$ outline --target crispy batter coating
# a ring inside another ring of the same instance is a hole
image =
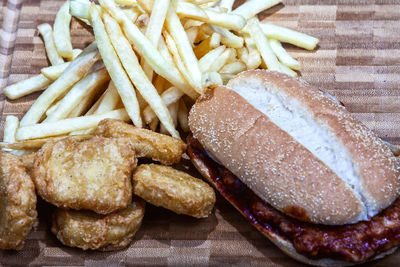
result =
[[[36,152],[34,152],[20,156],[20,159],[25,167],[26,170],[29,175],[33,174],[32,173],[33,166],[34,160],[36,156]]]
[[[120,120],[110,119],[106,119],[100,122],[95,132],[96,135],[107,137],[122,137],[120,136],[128,137],[135,148],[136,154],[139,157],[143,157],[150,158],[163,164],[168,165],[176,163],[180,161],[182,155],[186,149],[186,145],[182,140],[145,129],[135,127]]]
[[[145,202],[139,198],[135,198],[127,208],[106,215],[102,215],[89,211],[81,211],[57,209],[53,215],[53,221],[51,231],[64,245],[72,247],[78,247],[84,250],[97,250],[108,251],[121,249],[129,245],[140,226],[145,213]]]
[[[27,173],[21,161],[15,156],[8,153],[1,152],[0,155],[0,249],[14,249],[19,250],[24,246],[24,242],[32,227],[37,217],[36,204],[37,199],[33,182]]]
[[[179,171],[167,166],[152,164],[143,164],[138,167],[133,176],[133,192],[148,202],[154,205],[163,207],[173,211],[179,214],[184,214],[199,218],[207,217],[211,212],[216,200],[215,194],[212,188],[206,183],[183,172]]]
[[[78,141],[68,137],[58,141],[46,143],[38,153],[35,159],[32,172],[35,185],[39,195],[45,200],[59,207],[79,210],[82,209],[92,210],[100,214],[106,214],[124,208],[130,203],[132,195],[132,187],[130,179],[132,172],[137,162],[134,150],[129,141],[125,138],[111,138],[95,137],[91,139],[83,141]]]

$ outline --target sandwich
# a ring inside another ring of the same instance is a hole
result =
[[[400,243],[400,184],[398,163],[389,146],[370,130],[358,121],[334,98],[302,81],[277,72],[261,70],[254,70],[241,73],[229,81],[227,85],[211,89],[197,100],[190,112],[189,123],[192,134],[188,138],[188,154],[197,169],[250,223],[285,253],[299,261],[318,266],[347,266],[377,259],[393,252]]]

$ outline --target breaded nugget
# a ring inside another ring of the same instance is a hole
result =
[[[179,171],[167,166],[152,164],[144,164],[139,166],[134,173],[133,178],[133,192],[148,202],[154,205],[163,207],[179,214],[184,214],[199,218],[207,217],[211,212],[216,200],[215,194],[212,188],[206,183],[183,172]]]
[[[78,247],[84,250],[97,250],[108,251],[121,249],[129,245],[140,226],[144,215],[145,207],[145,202],[139,198],[135,198],[127,208],[106,215],[102,215],[89,211],[80,211],[57,209],[53,215],[53,221],[51,231],[64,245],[72,247]]]
[[[128,137],[135,148],[136,154],[139,157],[143,157],[150,158],[163,164],[168,165],[179,162],[182,155],[186,149],[186,145],[182,140],[145,129],[135,127],[120,120],[110,119],[105,119],[100,122],[94,134],[105,137],[122,137],[120,136]]]
[[[33,153],[27,154],[20,156],[20,160],[21,160],[23,165],[24,165],[27,172],[30,176],[32,173],[32,172],[34,160],[36,156],[36,152],[31,152]]]
[[[1,152],[0,155],[0,249],[14,249],[19,250],[24,246],[24,242],[32,227],[37,217],[36,204],[37,200],[34,185],[32,181],[18,157],[10,154]]]
[[[136,159],[134,150],[127,138],[112,138],[94,137],[91,139],[83,141],[77,141],[72,138],[68,137],[58,141],[46,143],[38,153],[35,159],[32,173],[34,182],[39,195],[48,202],[63,208],[69,208],[78,210],[83,209],[91,210],[101,214],[106,214],[124,208],[130,203],[132,194],[132,187],[130,179],[134,167],[136,167]]]

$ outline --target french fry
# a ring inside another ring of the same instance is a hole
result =
[[[130,20],[131,21],[135,23],[138,19],[139,17],[142,13],[140,9],[136,6],[133,7],[125,8],[122,9],[125,14]]]
[[[220,8],[224,10],[226,11],[224,12],[231,12],[232,10],[233,5],[235,1],[236,0],[221,0],[220,3]]]
[[[246,25],[251,37],[255,43],[268,69],[282,72],[281,67],[281,65],[278,60],[276,56],[273,52],[269,44],[268,38],[266,36],[262,31],[260,27],[259,22],[257,18],[253,18],[248,21],[247,27]]]
[[[168,105],[168,109],[170,113],[173,120],[173,122],[176,128],[178,124],[178,115],[179,105],[179,101],[178,101],[174,103],[172,103],[169,107]]]
[[[4,88],[4,93],[8,98],[13,100],[43,89],[47,86],[51,84],[53,81],[41,74],[34,76],[24,80],[22,80],[18,82],[8,86]]]
[[[150,40],[153,45],[157,46],[160,39],[162,30],[165,20],[168,8],[169,8],[169,0],[155,0],[152,8],[153,10],[151,14],[148,26],[146,30],[146,37]],[[150,65],[146,61],[144,57],[141,60],[141,65],[143,69],[150,81],[152,81],[153,75],[153,71]]]
[[[7,148],[7,145],[9,145],[16,142],[15,138],[16,132],[19,126],[19,121],[17,117],[12,115],[8,115],[6,118],[4,126],[4,132],[3,141],[5,144],[5,146],[1,147],[3,150],[18,156],[22,156],[27,152],[23,149],[17,149]]]
[[[235,75],[241,72],[246,70],[246,66],[243,62],[239,61],[235,61],[237,62],[234,62],[227,64],[224,66],[222,68],[219,72],[221,73],[228,74],[233,74]]]
[[[33,140],[17,141],[13,143],[0,142],[0,147],[2,148],[6,148],[18,150],[36,150],[40,149],[43,145],[47,143],[47,142],[60,140],[66,137],[64,136],[60,136],[58,137],[54,137],[35,139]],[[93,137],[92,135],[78,135],[73,137],[76,141],[81,141],[89,139]]]
[[[181,1],[177,1],[176,9],[176,13],[181,17],[184,17],[202,21],[206,21],[209,20],[209,17],[205,11],[197,5],[193,4],[189,2]]]
[[[221,43],[228,47],[235,48],[239,48],[243,47],[243,42],[244,44],[243,38],[236,35],[231,32],[227,29],[220,27],[211,25],[212,29],[216,32],[220,34],[221,34]]]
[[[53,81],[59,78],[61,75],[66,69],[70,64],[70,62],[65,62],[65,63],[57,65],[55,65],[47,67],[41,69],[41,73],[47,78]]]
[[[234,74],[220,73],[220,76],[222,80],[224,86],[225,85],[230,81],[228,80],[230,80],[235,76]]]
[[[254,69],[258,68],[261,64],[262,62],[260,53],[257,48],[252,38],[248,37],[245,39],[246,46],[248,50],[247,57],[244,58],[244,61],[248,69]]]
[[[300,68],[300,63],[288,54],[286,50],[284,49],[279,41],[274,39],[269,39],[269,43],[273,52],[274,52],[277,57],[282,64],[285,65],[290,68],[295,70],[299,70]]]
[[[71,15],[69,11],[69,5],[70,7],[69,1],[66,1],[61,7],[57,13],[54,24],[54,31],[53,35],[54,37],[54,42],[56,46],[58,54],[62,57],[68,59],[73,59],[73,50],[71,42],[70,33],[70,27]]]
[[[260,25],[263,31],[269,38],[274,39],[280,40],[278,41],[289,43],[304,49],[311,50],[315,49],[319,41],[318,39],[303,33],[298,32],[290,29],[278,26],[268,23],[261,23]]]
[[[99,51],[102,57],[104,64],[106,67],[112,80],[115,85],[127,111],[135,126],[142,127],[142,122],[139,105],[135,92],[135,90],[130,81],[112,45],[101,18],[98,7],[96,7],[93,3],[90,9],[91,21],[96,41],[98,42]]]
[[[101,97],[96,102],[88,111],[85,115],[100,114],[101,114],[114,110],[117,106],[120,100],[120,98],[117,90],[113,82],[110,82],[108,87]],[[88,134],[92,133],[95,129],[96,128],[90,128],[90,129],[73,132],[70,133],[70,135],[75,135]]]
[[[197,36],[199,29],[198,27],[192,27],[190,28],[185,30],[186,34],[188,37],[190,43],[193,48],[194,44],[194,43],[197,37]]]
[[[200,95],[203,91],[201,80],[201,74],[198,61],[194,53],[191,45],[189,40],[179,19],[172,6],[170,6],[167,13],[166,22],[166,27],[168,31],[174,40],[177,47],[182,60],[185,64],[186,68],[190,74],[196,86],[194,88]]]
[[[84,96],[75,108],[70,112],[66,118],[71,118],[78,117],[83,115],[90,109],[92,105],[95,101],[95,99],[99,92],[96,90],[92,90],[88,95]]]
[[[105,68],[96,71],[85,76],[84,78],[74,85],[64,98],[60,100],[57,109],[48,116],[43,122],[49,122],[58,120],[66,118],[71,111],[76,107],[81,99],[90,94],[94,91],[98,90],[100,86],[107,82],[110,78]]]
[[[46,114],[47,117],[51,116],[49,115],[51,114],[57,109],[60,104],[60,101],[62,100],[55,102],[55,104],[54,104],[47,110],[45,114]]]
[[[154,118],[149,125],[149,128],[153,131],[155,132],[158,126],[159,122],[160,121],[156,118]]]
[[[18,130],[19,125],[19,121],[17,117],[12,115],[7,115],[6,118],[4,126],[4,132],[3,141],[7,143],[13,143],[16,141],[15,136],[17,128]]]
[[[211,9],[204,9],[204,12],[207,14],[207,18],[199,18],[198,20],[206,22],[210,24],[220,26],[224,28],[232,30],[239,31],[245,26],[246,22],[246,20],[241,16],[236,14],[219,12],[215,10]],[[178,7],[182,3],[180,0]]]
[[[180,99],[183,95],[182,91],[174,87],[170,87],[170,88],[163,92],[161,96],[162,99],[165,105],[168,106],[173,103],[174,103]],[[149,124],[155,117],[156,119],[156,115],[153,111],[150,106],[147,106],[143,111],[143,116],[146,123]]]
[[[136,21],[135,23],[137,27],[139,27],[142,32],[146,32],[145,31],[149,22],[149,18],[150,19],[148,14],[144,13],[140,15],[139,16]]]
[[[231,12],[234,14],[240,15],[247,20],[253,17],[259,13],[276,5],[282,2],[282,0],[262,0],[264,1],[256,0],[249,0]]]
[[[158,75],[157,76],[155,80],[154,85],[154,86],[159,94],[161,94],[163,91],[164,93],[166,81],[162,76]]]
[[[232,56],[235,50],[232,48],[228,48],[213,62],[211,63],[207,69],[201,70],[204,72],[218,72],[228,61]]]
[[[167,31],[164,31],[163,34],[168,48],[173,57],[175,64],[178,68],[183,77],[184,77],[192,87],[196,87],[197,86],[188,71],[184,63],[181,58],[177,47],[176,44],[173,39]]]
[[[71,15],[79,19],[86,21],[90,24],[88,20],[90,17],[90,1],[88,0],[71,0],[70,3],[69,11]]]
[[[130,119],[125,109],[119,109],[99,115],[93,115],[85,116],[74,118],[69,118],[57,121],[31,125],[25,126],[20,127],[17,131],[16,136],[16,140],[26,140],[31,139],[42,138],[51,136],[55,136],[69,133],[69,132],[87,129],[94,127],[96,127],[101,120],[108,118],[118,119],[126,121]]]
[[[141,95],[151,107],[170,134],[174,137],[179,138],[179,134],[174,127],[172,120],[167,108],[151,82],[143,71],[133,50],[128,40],[125,38],[119,25],[113,18],[106,13],[103,16],[107,31],[110,37],[112,43],[128,75]]]
[[[73,49],[72,54],[73,52],[72,60],[73,60],[77,57],[82,53],[82,50],[80,49]]]
[[[137,1],[135,0],[116,0],[116,3],[120,5],[136,5],[137,3]]]
[[[56,99],[81,79],[99,58],[99,54],[98,52],[96,43],[95,42],[90,45],[73,61],[71,63],[58,79],[53,83],[39,96],[31,107],[21,120],[20,125],[24,126],[37,123],[48,108]]]
[[[194,48],[194,51],[197,58],[201,58],[211,50],[220,46],[221,39],[221,35],[217,33],[213,33],[211,36],[204,40],[198,45]]]
[[[187,19],[184,24],[184,28],[185,30],[190,28],[193,27],[199,27],[205,23],[197,20]]]
[[[294,71],[285,65],[283,64],[281,64],[280,69],[281,67],[281,72],[282,72],[290,76],[294,77],[298,77],[298,75],[296,71]]]
[[[181,128],[184,132],[189,132],[190,130],[188,122],[188,110],[186,105],[182,98],[179,102],[178,120],[179,124]]]
[[[178,70],[173,65],[171,66],[160,53],[157,49],[142,33],[135,24],[131,22],[121,10],[115,4],[113,0],[100,0],[100,4],[109,11],[116,20],[123,26],[124,32],[130,43],[134,45],[136,50],[141,54],[151,66],[156,73],[162,76],[172,84],[181,90],[186,94],[192,98],[196,99],[198,95],[192,88],[188,87],[186,82],[181,76]]]
[[[46,23],[38,26],[38,30],[39,32],[42,36],[44,43],[46,51],[47,56],[49,60],[52,65],[56,65],[64,63],[64,61],[60,55],[58,53],[55,44],[53,36],[53,31],[50,25]]]
[[[203,73],[203,80],[202,80],[204,88],[205,87],[214,87],[218,86],[223,85],[223,82],[219,73],[215,72],[205,72],[207,73]]]
[[[202,57],[199,61],[199,63],[200,69],[203,73],[208,71],[211,67],[212,65],[225,50],[225,46],[221,46],[212,50]]]

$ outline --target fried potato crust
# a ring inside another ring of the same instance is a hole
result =
[[[1,152],[0,155],[0,249],[11,249],[20,250],[24,246],[24,242],[32,227],[37,217],[36,204],[37,200],[34,185],[32,181],[18,157],[8,153]]]
[[[135,198],[125,209],[105,215],[101,215],[90,211],[81,211],[58,209],[53,213],[53,219],[51,231],[64,245],[72,247],[78,247],[84,250],[96,250],[109,251],[121,249],[129,245],[140,226],[145,213],[145,202],[139,198]]]
[[[95,132],[95,135],[106,137],[128,137],[134,147],[138,157],[143,157],[150,158],[163,164],[168,165],[176,163],[180,161],[182,155],[186,149],[186,145],[182,140],[145,129],[135,127],[120,120],[110,119],[105,119],[100,122]]]
[[[130,178],[137,162],[134,150],[127,138],[112,138],[94,137],[91,139],[83,141],[77,141],[72,138],[68,137],[58,141],[46,143],[38,153],[35,159],[32,172],[34,181],[38,194],[46,201],[60,207],[78,210],[82,209],[91,210],[100,214],[107,214],[124,208],[130,203],[132,195],[132,187]]]
[[[163,207],[179,214],[184,214],[199,218],[207,217],[211,212],[216,200],[215,194],[212,188],[206,183],[183,172],[179,171],[167,166],[152,164],[144,164],[139,166],[134,173],[133,178],[133,192],[148,202],[154,205]]]

